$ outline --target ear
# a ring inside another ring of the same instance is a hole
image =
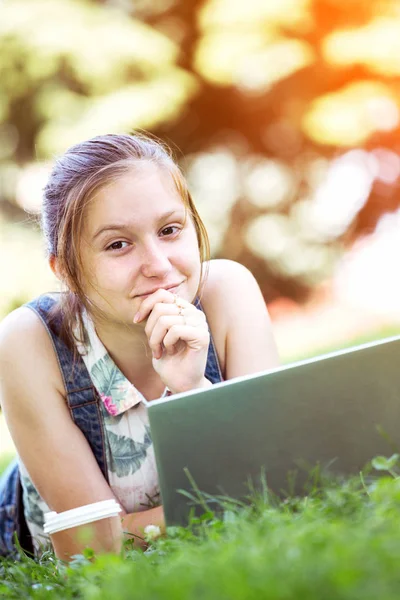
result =
[[[52,271],[59,281],[67,287],[71,292],[75,293],[75,286],[68,282],[63,272],[60,267],[59,262],[56,256],[54,255],[50,255],[49,260],[49,265]]]
[[[57,278],[61,281],[63,280],[59,267],[58,263],[57,258],[55,255],[51,254],[49,258],[49,265],[52,271]]]

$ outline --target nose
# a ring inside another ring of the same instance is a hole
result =
[[[165,245],[163,246],[162,242],[158,240],[150,240],[143,247],[141,259],[141,271],[144,276],[150,278],[152,277],[162,279],[168,274],[171,269],[171,265]]]

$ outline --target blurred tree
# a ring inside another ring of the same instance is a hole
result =
[[[326,275],[344,246],[374,228],[382,213],[398,209],[399,153],[399,63],[392,58],[400,51],[400,12],[397,0],[374,3],[369,0],[196,0],[107,0],[99,1],[3,0],[0,10],[0,160],[0,199],[13,200],[21,166],[37,158],[47,159],[75,141],[99,133],[147,128],[179,149],[182,162],[211,235],[214,255],[234,258],[249,266],[259,279],[267,300],[283,294],[299,300]]]

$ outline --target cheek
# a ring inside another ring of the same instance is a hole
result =
[[[120,280],[123,280],[121,269],[105,257],[100,259],[97,257],[88,257],[88,261],[85,261],[84,276],[85,287],[90,292],[90,290],[111,290],[118,286]]]
[[[200,252],[199,247],[196,230],[194,225],[195,224],[191,223],[189,228],[186,233],[185,246],[186,246],[185,251],[189,260],[194,263],[200,263]]]
[[[185,248],[180,250],[178,257],[180,264],[184,270],[186,270],[188,275],[191,274],[195,275],[200,268],[200,257],[197,245],[192,243],[185,246]]]
[[[118,260],[103,260],[97,267],[96,272],[98,285],[106,289],[113,290],[119,290],[125,288],[129,282],[132,275],[128,266],[124,261],[122,257]]]
[[[81,273],[82,281],[82,285],[86,292],[90,291],[93,286],[97,286],[98,282],[97,265],[95,260],[93,254],[90,249],[86,244],[83,244],[81,248],[81,264],[82,268]]]
[[[188,275],[190,275],[193,280],[193,282],[197,284],[200,277],[201,269],[200,253],[198,246],[197,237],[195,231],[191,232],[190,239],[185,249],[182,253],[182,263],[186,270]]]

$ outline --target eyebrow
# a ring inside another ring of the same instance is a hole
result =
[[[116,223],[114,224],[106,225],[97,230],[92,237],[93,241],[101,235],[106,232],[113,231],[126,231],[132,229],[132,225],[125,223]],[[157,218],[159,222],[164,220],[176,214],[180,214],[180,209],[175,209],[164,213]]]

